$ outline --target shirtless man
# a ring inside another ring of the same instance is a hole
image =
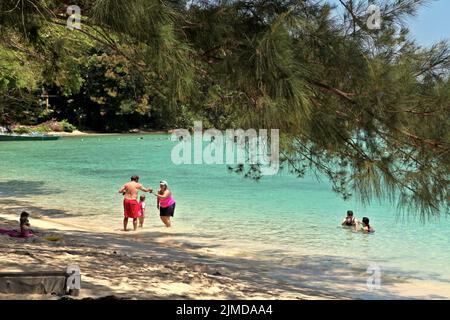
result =
[[[131,181],[125,184],[118,192],[124,194],[124,199],[123,203],[124,207],[124,219],[123,223],[124,227],[124,231],[127,231],[128,218],[133,218],[133,223],[134,231],[138,230],[137,229],[137,222],[139,215],[139,204],[137,200],[138,196],[138,190],[145,192],[150,192],[154,191],[150,188],[145,188],[140,184],[138,183],[139,179],[139,176],[132,176]]]

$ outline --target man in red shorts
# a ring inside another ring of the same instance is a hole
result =
[[[138,230],[137,229],[137,219],[139,216],[139,211],[138,194],[138,190],[145,192],[152,192],[152,188],[145,188],[140,184],[138,182],[140,177],[135,175],[131,177],[131,181],[125,184],[118,192],[124,194],[124,199],[123,203],[124,207],[124,219],[123,223],[124,227],[124,231],[127,231],[128,218],[133,218],[133,223],[134,231]]]

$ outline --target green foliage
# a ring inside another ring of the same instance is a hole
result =
[[[33,130],[29,127],[28,127],[21,126],[17,127],[12,130],[14,132],[12,133],[21,134],[28,134],[32,133]]]
[[[48,133],[53,131],[58,132],[64,131],[65,132],[72,132],[77,129],[74,125],[70,124],[67,120],[63,120],[59,122],[53,120],[33,126],[15,126],[12,131],[15,133],[19,134],[42,133]]]
[[[43,133],[47,133],[52,131],[50,127],[46,125],[39,125],[32,128],[33,133],[34,132]]]
[[[16,118],[23,120],[27,117],[32,117],[35,109],[37,107],[33,100],[33,93],[37,88],[40,77],[39,66],[35,61],[27,61],[27,55],[19,50],[15,50],[6,44],[5,45],[0,42],[0,123],[4,123],[11,119]]]
[[[68,132],[70,133],[76,130],[77,129],[74,125],[70,124],[67,120],[61,120],[60,123],[61,127],[64,132]]]

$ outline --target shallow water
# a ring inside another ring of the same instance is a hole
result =
[[[1,171],[0,176],[0,200],[13,199],[12,203],[20,206],[23,199],[52,217],[74,217],[88,224],[100,223],[111,228],[120,228],[122,216],[121,196],[116,191],[134,174],[139,174],[144,185],[156,188],[161,178],[168,181],[177,203],[174,222],[176,231],[191,241],[220,247],[235,248],[236,254],[248,255],[294,268],[301,263],[301,255],[338,257],[366,268],[373,263],[378,264],[385,274],[400,275],[405,278],[416,278],[450,282],[449,219],[444,218],[424,224],[411,216],[407,219],[398,218],[394,206],[377,202],[365,208],[355,200],[344,201],[332,191],[325,179],[320,183],[312,176],[301,179],[285,174],[264,177],[259,183],[228,172],[226,165],[173,165],[170,156],[174,144],[168,135],[144,135],[142,140],[135,135],[106,136],[71,137],[45,142],[0,142]],[[339,224],[347,209],[352,209],[357,217],[368,216],[376,231],[373,235],[356,234],[350,230],[341,228]],[[153,195],[147,195],[147,228],[160,228]]]

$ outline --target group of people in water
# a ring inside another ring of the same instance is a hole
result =
[[[161,220],[166,227],[171,227],[171,219],[174,215],[175,207],[176,204],[171,191],[168,187],[167,181],[161,180],[159,186],[159,190],[154,194],[152,188],[146,188],[139,183],[139,176],[131,176],[130,182],[126,183],[119,189],[119,193],[123,194],[124,198],[123,203],[124,211],[123,230],[128,231],[127,227],[129,218],[133,219],[133,228],[135,232],[139,227],[142,228],[144,224],[146,204],[146,199],[145,195],[141,195],[138,202],[138,190],[153,194],[156,198],[156,206],[159,211]],[[363,217],[361,221],[354,217],[353,211],[348,210],[346,215],[341,224],[341,226],[354,228],[355,232],[360,231],[364,233],[371,233],[375,232],[374,228],[370,225],[369,217]],[[8,230],[0,229],[0,234],[7,234],[13,237],[30,237],[35,233],[30,229],[29,214],[24,211],[20,217],[20,231],[16,230]]]
[[[145,195],[141,195],[138,202],[138,193],[139,191],[151,193],[156,197],[156,206],[160,213],[160,218],[166,227],[171,227],[171,219],[174,215],[175,205],[176,204],[171,191],[168,187],[167,181],[162,180],[160,183],[159,190],[154,194],[152,188],[146,188],[141,184],[139,182],[139,176],[135,175],[130,178],[130,182],[126,183],[119,189],[119,193],[123,194],[124,198],[123,203],[124,211],[123,230],[128,231],[127,227],[129,218],[133,219],[133,228],[135,232],[138,228],[138,222],[141,229],[144,223],[145,216],[146,202],[145,204],[146,199]]]
[[[156,196],[157,207],[160,212],[160,218],[166,227],[171,227],[171,217],[173,217],[176,204],[171,191],[168,187],[168,183],[164,180],[160,181],[160,187],[157,193],[153,193],[153,188],[146,188],[141,184],[139,182],[139,176],[135,175],[130,178],[131,181],[125,184],[119,189],[119,193],[123,194],[124,198],[123,203],[124,211],[123,230],[128,231],[127,227],[129,218],[133,219],[133,229],[136,231],[138,227],[138,222],[141,229],[143,226],[145,217],[146,199],[145,195],[141,195],[138,202],[138,191],[148,192]],[[354,217],[353,211],[348,210],[346,216],[340,224],[345,227],[353,227],[356,232],[360,230],[365,233],[373,233],[375,230],[370,226],[368,217],[363,217],[361,221],[360,221]],[[361,229],[359,229],[359,225],[361,225]]]
[[[361,222],[359,222],[359,220],[354,217],[353,212],[354,211],[348,210],[346,216],[343,220],[341,224],[342,226],[347,227],[354,227],[354,230],[357,231],[359,230],[359,224],[361,224],[361,231],[367,233],[371,233],[375,231],[370,225],[369,222],[369,218],[367,217],[363,217]]]

